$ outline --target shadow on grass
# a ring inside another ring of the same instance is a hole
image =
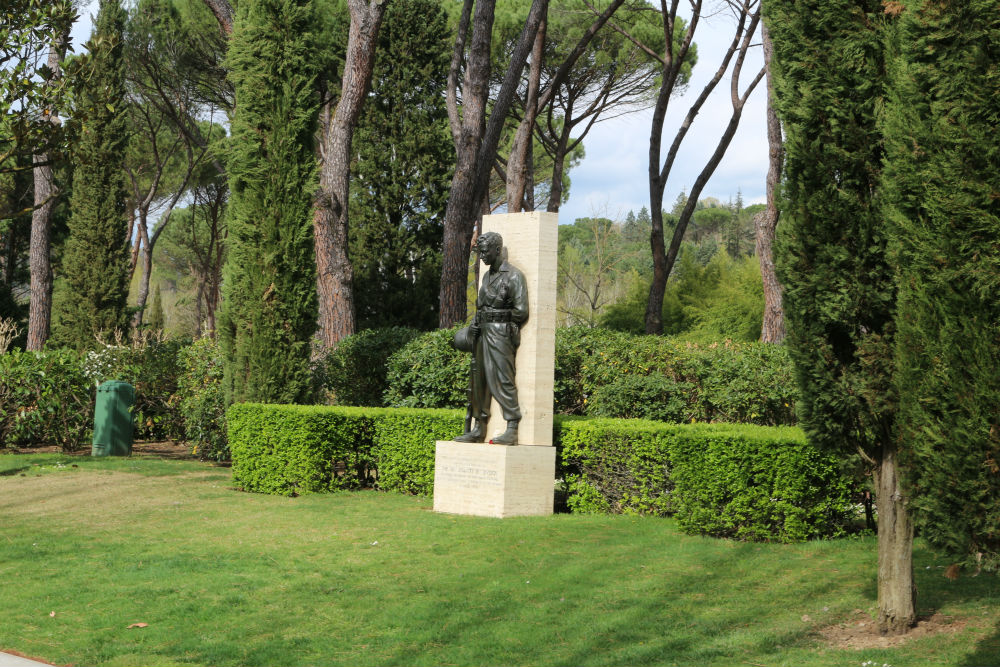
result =
[[[971,654],[961,663],[960,667],[996,667],[1000,662],[1000,625],[994,629],[992,635],[984,639],[977,644],[975,651]]]
[[[31,466],[21,466],[23,467],[13,468],[9,469],[0,471],[0,477],[9,476],[15,476],[25,471],[29,470]]]
[[[560,608],[555,599],[546,605],[553,611],[538,616],[552,618],[548,647],[539,650],[531,636],[532,632],[544,637],[547,630],[534,618],[511,622],[523,614],[512,598],[490,608],[481,618],[471,620],[463,609],[440,617],[434,644],[460,646],[474,636],[481,646],[497,646],[487,659],[493,664],[556,664],[579,665],[610,664],[721,664],[738,656],[769,655],[789,647],[803,646],[811,641],[815,629],[809,624],[788,623],[790,617],[798,618],[799,612],[790,615],[786,607],[772,605],[767,598],[775,591],[767,576],[760,580],[754,568],[738,569],[743,560],[761,562],[757,544],[737,544],[724,552],[702,558],[696,571],[687,571],[681,576],[671,576],[669,587],[655,579],[635,582],[618,596],[606,597],[601,591],[604,580],[616,578],[627,583],[629,573],[610,569],[593,571],[583,575],[571,564],[550,569],[547,577],[592,586],[594,597],[573,601]],[[830,580],[803,580],[802,604],[809,609],[822,607],[824,598],[838,587]],[[413,646],[396,649],[384,664],[413,664]],[[460,664],[483,662],[482,652],[452,657]],[[581,631],[575,638],[561,633],[574,626]]]

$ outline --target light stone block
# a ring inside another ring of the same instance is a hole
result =
[[[437,441],[436,446],[434,491],[434,512],[503,518],[518,516],[544,516],[553,514],[555,465],[555,448],[550,446],[507,446],[447,441]]]
[[[497,232],[502,236],[508,252],[507,261],[523,272],[527,285],[530,316],[521,331],[521,340],[516,359],[516,383],[522,416],[519,426],[519,443],[529,445],[552,445],[554,397],[554,377],[558,227],[558,214],[547,211],[483,216],[483,232]],[[494,399],[486,432],[488,439],[504,431],[506,427],[499,406]],[[481,265],[481,273],[485,278],[485,266]]]

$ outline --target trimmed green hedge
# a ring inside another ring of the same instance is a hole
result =
[[[228,434],[234,483],[242,490],[288,496],[376,485],[383,490],[430,495],[433,487],[434,448],[436,440],[454,438],[462,429],[465,414],[456,410],[416,410],[327,406],[268,405],[243,403],[231,406],[227,413]]]
[[[716,424],[666,424],[654,421],[558,417],[555,424],[555,441],[559,452],[557,476],[564,479],[570,511],[585,513],[633,513],[675,517],[685,532],[746,540],[790,542],[844,533],[853,515],[850,479],[842,473],[837,460],[812,448],[799,428]],[[240,404],[230,407],[228,417],[235,483],[243,490],[287,495],[374,486],[383,490],[428,495],[433,491],[435,441],[452,438],[461,431],[464,414],[458,410],[366,408]]]
[[[810,446],[800,428],[720,424],[672,425],[640,420],[588,419],[563,419],[558,432],[570,511],[593,513],[637,513],[675,516],[684,532],[745,540],[790,542],[841,534],[846,530],[853,514],[850,478],[843,474],[837,458]]]

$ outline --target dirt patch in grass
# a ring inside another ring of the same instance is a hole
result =
[[[166,459],[179,460],[195,460],[198,458],[191,454],[191,446],[185,442],[163,441],[138,441],[133,444],[133,455],[150,456]],[[89,456],[92,451],[88,448],[82,448],[75,451],[64,452],[60,446],[44,446],[36,447],[6,450],[15,454],[65,454],[69,456]]]
[[[827,646],[839,649],[877,649],[898,647],[912,640],[927,637],[956,634],[966,629],[969,625],[968,621],[936,613],[928,617],[919,618],[917,625],[906,635],[884,636],[879,633],[876,621],[860,609],[855,611],[852,617],[840,623],[824,628],[819,632]]]

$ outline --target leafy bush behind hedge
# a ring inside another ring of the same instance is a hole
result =
[[[609,330],[571,327],[557,329],[555,368],[555,410],[560,414],[614,417],[642,417],[670,421],[714,421],[768,425],[794,425],[797,391],[788,354],[782,346],[758,343],[730,343],[699,345],[656,336],[642,336]],[[450,342],[455,330],[441,330],[420,335],[391,356],[387,362],[385,406],[462,408],[467,398],[469,355],[453,349]]]
[[[78,352],[67,350],[36,352],[14,350],[0,356],[0,447],[20,447],[55,444],[68,451],[74,450],[86,443],[92,431],[94,404],[93,384],[83,370]]]
[[[326,363],[326,376],[323,380],[323,385],[331,393],[335,404],[354,406],[382,406],[387,384],[387,359],[422,333],[417,330],[403,327],[390,327],[364,330],[343,339],[329,356]]]
[[[654,421],[560,417],[555,422],[555,442],[559,451],[557,476],[564,479],[571,511],[588,513],[633,513],[675,517],[685,532],[749,540],[797,541],[843,533],[851,519],[850,480],[842,472],[837,460],[810,447],[800,429],[724,424],[665,424]],[[435,440],[453,438],[462,428],[463,414],[457,410],[359,408],[332,406],[283,406],[240,404],[230,408],[228,420],[235,483],[244,490],[289,495],[374,485],[383,490],[426,495],[433,493]]]

